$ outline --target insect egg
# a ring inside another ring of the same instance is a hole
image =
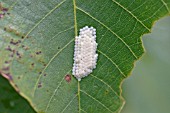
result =
[[[96,37],[96,29],[92,27],[91,27],[86,26],[81,29],[80,28],[79,36],[76,36],[75,38],[74,55],[74,62],[73,66],[72,73],[78,80],[79,81],[81,81],[81,77],[82,78],[89,75],[96,67],[98,55],[96,52],[97,48]]]

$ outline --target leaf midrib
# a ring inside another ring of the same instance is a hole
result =
[[[75,32],[75,36],[77,36],[78,35],[77,24],[76,9],[76,0],[73,0],[73,4],[74,18],[74,22]],[[78,98],[78,106],[79,110],[78,108],[79,113],[81,112],[80,98],[80,81],[78,81],[78,90],[77,88],[78,92],[77,94]]]

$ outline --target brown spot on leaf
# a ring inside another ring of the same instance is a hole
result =
[[[25,35],[22,33],[13,28],[9,26],[8,28],[8,26],[4,28],[4,31],[13,33],[15,35],[19,37],[23,37],[23,39]]]
[[[1,69],[4,71],[9,71],[10,68],[9,67],[5,67]]]
[[[65,80],[69,83],[71,80],[71,75],[67,74],[65,77]]]
[[[4,31],[8,30],[6,29],[8,28],[4,27]]]
[[[105,92],[106,96],[109,92],[107,89]]]
[[[29,39],[27,38],[31,38],[31,36],[27,36],[26,38]]]
[[[1,20],[4,16],[4,14],[0,14],[0,18]]]
[[[18,45],[18,44],[22,42],[20,40],[16,41],[15,41],[12,39],[11,38],[10,44],[14,45]]]
[[[6,12],[10,9],[3,7],[3,6],[1,2],[0,3],[0,11]]]
[[[12,53],[8,56],[10,57],[14,57],[14,54]]]
[[[10,63],[8,62],[10,61],[5,61],[6,64]]]
[[[31,66],[34,66],[34,63],[32,63]]]
[[[3,7],[3,6],[0,1],[0,11],[4,12],[0,14],[0,19],[4,17],[7,13],[7,11],[10,9]]]
[[[17,54],[18,58],[22,58],[21,54],[17,51],[16,52],[16,56]]]
[[[21,43],[21,40],[18,40],[18,43]]]
[[[24,45],[20,46],[25,50],[29,50],[29,47],[27,47]]]
[[[4,12],[6,12],[10,9],[6,8],[2,8],[3,13]]]
[[[21,54],[17,51],[16,54],[18,56]]]
[[[29,50],[29,47],[26,47],[23,49],[28,50]]]
[[[43,87],[42,86],[41,82],[39,82],[38,87],[39,88]]]
[[[12,51],[11,47],[9,45],[6,49],[6,50],[11,51]]]
[[[18,36],[20,36],[20,33],[17,31],[14,33]]]
[[[30,54],[30,57],[33,58],[33,56],[34,55]]]
[[[18,79],[22,78],[20,77],[19,75]]]
[[[15,50],[12,50],[13,53],[15,53]]]
[[[44,76],[47,76],[47,74],[44,74]]]
[[[39,51],[35,53],[38,55],[42,53],[43,52]]]
[[[22,48],[26,47],[24,46],[26,45],[22,45]]]

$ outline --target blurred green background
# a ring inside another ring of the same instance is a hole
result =
[[[141,59],[136,64],[131,76],[124,81],[123,86],[123,97],[125,98],[126,102],[125,106],[122,112],[123,113],[170,113],[170,17],[166,17],[156,22],[152,29],[152,33],[151,34],[147,34],[142,37],[143,41],[146,52]]]
[[[0,113],[35,113],[34,111],[25,99],[22,98],[12,87],[5,78],[3,78],[0,74]]]

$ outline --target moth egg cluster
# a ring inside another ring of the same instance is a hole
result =
[[[81,77],[82,78],[89,75],[96,66],[97,58],[98,58],[98,54],[96,52],[97,48],[96,37],[96,30],[95,28],[86,26],[87,27],[83,27],[85,28],[80,29],[79,36],[76,36],[75,39],[74,57],[74,62],[73,66],[72,73],[78,80],[79,81],[81,81]]]

